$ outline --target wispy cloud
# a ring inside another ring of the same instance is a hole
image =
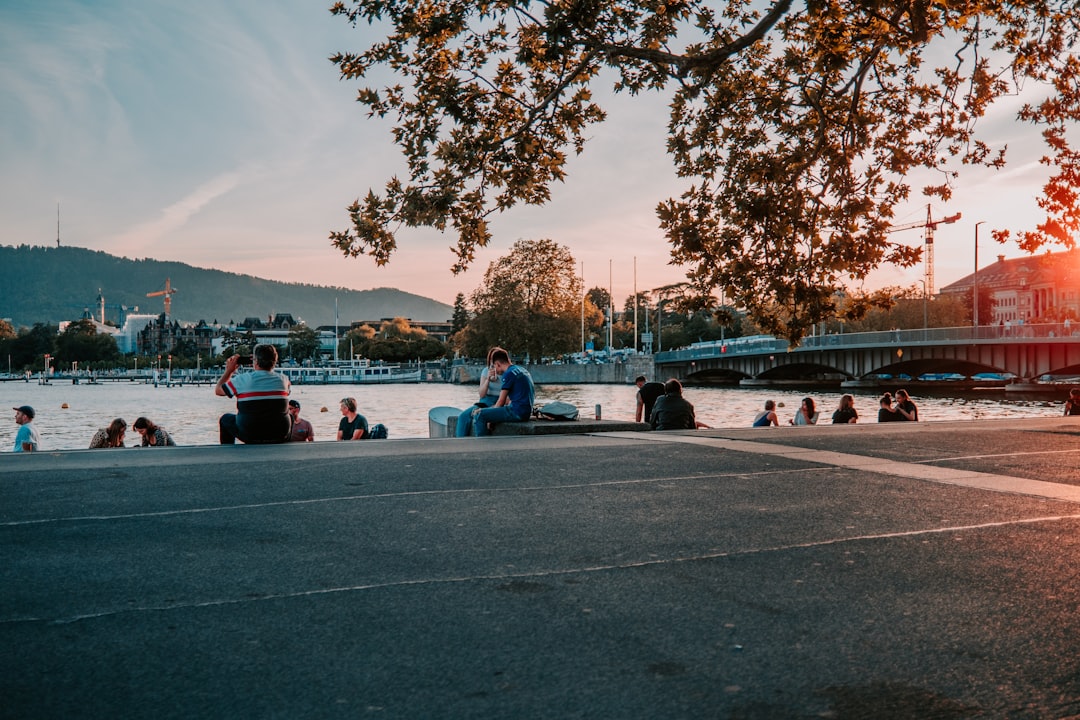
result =
[[[148,244],[166,239],[169,234],[178,230],[188,223],[191,218],[216,199],[228,193],[238,186],[241,178],[239,172],[230,172],[211,179],[177,202],[163,209],[158,217],[135,226],[117,236],[111,244],[115,252],[135,254],[138,248],[144,248]]]

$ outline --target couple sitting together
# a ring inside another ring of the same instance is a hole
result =
[[[496,347],[489,350],[487,358],[487,371],[481,379],[479,401],[472,407],[458,414],[455,437],[485,436],[490,434],[489,425],[510,422],[523,422],[531,419],[535,393],[534,385],[530,374],[524,368],[511,364],[508,352],[504,349]]]

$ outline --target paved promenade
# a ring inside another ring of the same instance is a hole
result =
[[[773,720],[779,718],[1069,718],[1080,714],[1080,421],[1058,419],[429,440],[252,447],[75,451],[0,458],[0,718],[528,718]]]

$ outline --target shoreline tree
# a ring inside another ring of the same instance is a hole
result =
[[[873,1],[817,0],[752,3],[745,0],[641,0],[456,2],[452,0],[352,0],[334,3],[330,11],[355,25],[368,23],[385,36],[362,51],[331,56],[343,80],[356,80],[389,70],[393,76],[386,86],[361,88],[358,98],[372,116],[397,118],[392,136],[408,162],[408,178],[390,178],[381,193],[372,190],[349,207],[350,228],[330,233],[331,242],[347,256],[370,255],[378,265],[391,259],[400,227],[428,226],[457,233],[455,273],[464,270],[491,238],[487,218],[522,203],[544,205],[553,185],[566,177],[568,155],[582,153],[594,126],[606,119],[595,86],[615,74],[615,92],[662,93],[669,106],[668,150],[687,188],[680,197],[660,201],[656,211],[675,263],[685,266],[695,290],[704,297],[720,289],[729,303],[745,309],[760,328],[797,343],[815,323],[837,314],[837,290],[884,264],[911,266],[922,253],[888,238],[894,206],[911,198],[910,175],[921,168],[938,174],[939,181],[921,189],[926,197],[948,200],[960,166],[1004,166],[1004,148],[991,148],[976,133],[977,122],[996,101],[1028,88],[1046,92],[1018,110],[1017,119],[1042,133],[1053,173],[1039,202],[1047,221],[1020,234],[1020,245],[1030,252],[1052,241],[1071,247],[1080,226],[1080,155],[1067,136],[1080,116],[1080,17],[1074,0]],[[890,304],[886,293],[849,297],[843,317],[857,319],[870,307]]]
[[[512,247],[510,253],[493,261],[485,273],[483,284],[472,295],[474,316],[464,331],[461,343],[466,354],[472,357],[485,357],[488,348],[497,344],[506,349],[516,358],[527,356],[536,363],[546,356],[556,356],[576,349],[580,340],[582,303],[582,283],[576,271],[577,265],[569,250],[551,240],[518,240]]]

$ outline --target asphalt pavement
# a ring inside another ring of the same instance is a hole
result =
[[[0,718],[718,718],[748,720],[783,718],[1063,718],[1080,716],[1080,420],[1050,419],[773,428],[220,447],[97,450],[0,455]]]

